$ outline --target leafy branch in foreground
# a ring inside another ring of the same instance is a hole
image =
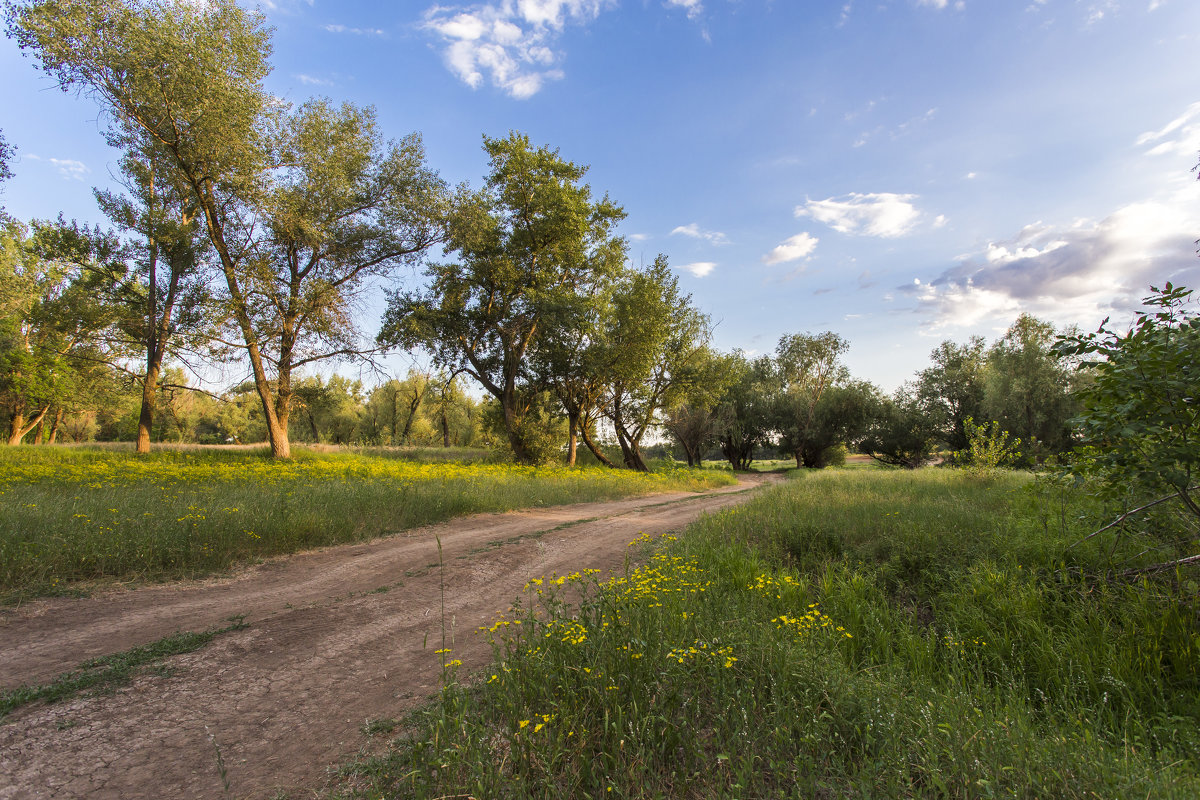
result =
[[[1079,391],[1084,409],[1076,421],[1084,444],[1077,449],[1071,470],[1078,477],[1096,480],[1104,496],[1129,508],[1147,509],[1174,498],[1189,520],[1175,556],[1185,559],[1194,553],[1200,510],[1196,486],[1200,463],[1200,316],[1184,307],[1193,291],[1167,283],[1143,301],[1150,310],[1138,312],[1128,332],[1120,333],[1109,328],[1107,318],[1094,333],[1059,338],[1056,348],[1061,355],[1083,357],[1079,367],[1091,381]],[[1131,511],[1120,515],[1123,523]]]

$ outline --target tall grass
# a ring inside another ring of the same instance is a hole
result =
[[[903,472],[854,470],[811,474],[702,521],[655,551],[646,566],[588,591],[593,576],[575,574],[530,585],[525,606],[490,629],[497,661],[477,682],[449,680],[437,703],[417,714],[388,753],[352,766],[342,794],[357,797],[995,797],[1200,797],[1200,640],[1194,608],[1167,585],[1154,592],[1106,578],[1106,568],[1123,545],[1118,539],[1066,549],[1087,527],[1088,506],[1031,487],[1027,476],[974,477],[950,470]]]
[[[731,476],[707,471],[670,470],[649,474],[597,469],[531,468],[500,464],[432,463],[370,454],[299,451],[289,463],[274,463],[264,451],[161,451],[140,459],[129,453],[73,448],[12,448],[0,450],[0,597],[13,598],[66,591],[86,581],[167,579],[208,574],[248,560],[301,549],[366,539],[468,513],[606,499],[673,489],[690,490],[732,482]]]

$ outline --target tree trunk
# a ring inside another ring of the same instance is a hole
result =
[[[567,467],[575,467],[577,451],[577,431],[579,423],[579,411],[571,408],[568,412],[568,417],[569,435],[568,446]]]
[[[49,411],[49,406],[42,408],[32,421],[26,423],[23,402],[21,405],[13,409],[11,415],[7,445],[13,446],[21,444],[22,438],[40,424],[45,415]]]
[[[156,406],[156,396],[160,365],[151,357],[146,376],[143,382],[143,388],[135,452],[139,454],[146,454],[150,453],[151,434]]]
[[[580,435],[584,443],[601,464],[611,468],[616,468],[616,465],[612,463],[593,441],[589,433],[587,425],[581,425],[579,429]]]
[[[64,414],[64,408],[58,407],[51,428],[48,440],[48,444],[52,445],[56,443],[58,433]]]
[[[443,407],[442,413],[440,417],[441,427],[443,438],[443,444],[444,448],[449,448],[451,445],[448,418]]]

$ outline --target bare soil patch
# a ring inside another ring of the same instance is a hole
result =
[[[213,798],[225,793],[216,757],[219,747],[233,797],[307,796],[324,782],[329,768],[360,750],[368,742],[361,729],[369,719],[398,718],[439,690],[443,625],[465,675],[490,661],[489,645],[475,631],[509,608],[529,578],[591,568],[616,572],[629,556],[628,543],[642,533],[654,535],[680,529],[703,514],[745,501],[749,489],[779,479],[773,475],[746,475],[738,486],[701,494],[680,493],[468,517],[363,544],[339,546],[273,560],[228,579],[172,584],[79,599],[48,599],[0,613],[0,689],[44,682],[88,659],[126,650],[175,633],[216,628],[240,614],[249,628],[222,635],[202,650],[168,659],[165,674],[147,674],[115,693],[22,708],[0,723],[0,800],[31,798]],[[441,612],[441,582],[445,584],[445,617]],[[438,567],[437,539],[442,544],[442,569]]]

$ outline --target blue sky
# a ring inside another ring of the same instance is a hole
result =
[[[519,130],[591,169],[587,181],[626,207],[631,259],[644,263],[665,252],[699,307],[713,317],[717,346],[767,353],[783,333],[834,330],[852,343],[847,361],[853,372],[890,390],[928,364],[928,354],[942,339],[997,338],[1023,310],[1054,322],[1094,328],[1105,315],[1123,321],[1151,285],[1170,281],[1200,288],[1200,186],[1193,171],[1200,155],[1200,2],[1185,0],[506,0],[459,4],[276,0],[261,6],[275,29],[271,91],[297,104],[314,94],[376,106],[387,136],[421,131],[431,165],[449,181],[479,184],[487,166],[479,137]],[[0,44],[0,128],[19,153],[2,202],[18,218],[66,216],[101,222],[90,187],[108,184],[118,156],[101,141],[98,111],[89,101],[53,90],[8,40]]]

